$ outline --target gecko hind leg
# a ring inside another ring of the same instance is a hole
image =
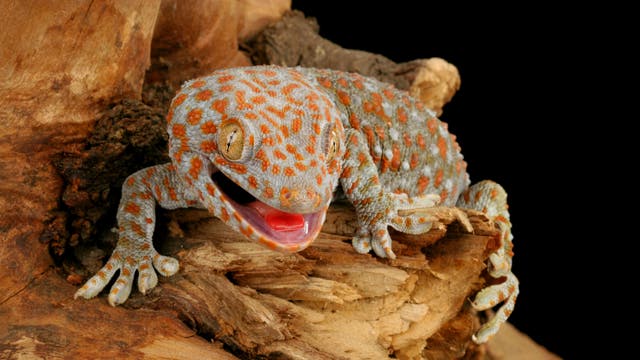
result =
[[[478,310],[486,310],[502,303],[493,318],[483,325],[473,337],[475,343],[484,343],[499,330],[500,326],[507,320],[514,308],[519,291],[519,281],[511,271],[513,252],[511,226],[506,198],[506,193],[502,187],[493,181],[482,181],[470,187],[463,193],[457,203],[458,207],[474,209],[484,213],[497,224],[500,230],[500,244],[497,250],[489,256],[488,274],[494,278],[505,278],[501,283],[489,286],[481,290],[474,298],[473,307]]]

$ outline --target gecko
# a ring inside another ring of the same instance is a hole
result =
[[[169,277],[179,270],[178,260],[158,253],[152,243],[156,204],[167,209],[191,207],[203,208],[246,237],[275,250],[297,252],[309,247],[320,231],[337,188],[356,209],[357,228],[352,239],[353,248],[359,253],[373,252],[381,258],[395,258],[388,226],[409,234],[425,233],[431,228],[439,209],[458,207],[482,211],[500,227],[501,245],[488,258],[488,274],[499,281],[479,291],[471,303],[479,312],[500,305],[494,316],[479,328],[472,340],[481,344],[494,335],[513,311],[519,288],[518,280],[512,272],[512,236],[505,191],[499,184],[487,180],[471,185],[460,147],[446,125],[419,101],[391,85],[357,74],[324,69],[254,66],[219,70],[208,76],[185,82],[173,99],[167,115],[170,163],[144,168],[124,180],[117,216],[119,238],[116,247],[106,264],[76,292],[75,296],[89,299],[100,293],[118,271],[118,277],[110,289],[108,300],[112,307],[125,302],[130,295],[136,271],[138,291],[145,294],[157,285],[157,273]],[[460,210],[460,221],[469,224]]]

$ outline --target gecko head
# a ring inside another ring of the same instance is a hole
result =
[[[337,108],[324,93],[310,85],[295,72],[268,67],[254,68],[225,70],[207,79],[207,88],[212,90],[216,97],[200,108],[205,109],[202,115],[210,118],[213,125],[210,136],[198,139],[203,153],[209,160],[214,189],[201,192],[217,198],[222,204],[218,217],[247,236],[277,250],[298,251],[308,246],[320,231],[334,190],[338,184],[344,147],[344,132]],[[222,91],[221,86],[232,84],[232,91]],[[190,149],[199,145],[189,144]],[[189,117],[185,112],[181,117]]]

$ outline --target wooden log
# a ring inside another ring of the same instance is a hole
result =
[[[360,73],[395,85],[398,89],[406,90],[413,96],[440,115],[444,105],[450,101],[461,84],[459,73],[455,66],[440,58],[420,59],[402,63],[396,63],[384,56],[359,50],[346,49],[320,36],[318,23],[312,18],[306,18],[300,11],[293,11],[285,14],[281,20],[267,27],[248,43],[252,60],[256,64],[274,64],[286,66],[296,66],[324,68]]]

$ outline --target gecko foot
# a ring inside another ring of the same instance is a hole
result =
[[[158,254],[155,250],[151,249],[147,250],[144,254],[134,254],[127,256],[123,256],[121,251],[116,249],[109,260],[101,270],[84,284],[74,295],[74,299],[80,297],[87,299],[95,297],[109,282],[114,275],[116,271],[120,271],[119,277],[111,288],[108,298],[109,304],[113,306],[119,305],[126,301],[130,294],[132,286],[134,274],[138,270],[138,288],[141,293],[145,294],[157,285],[157,280],[156,269],[162,276],[170,276],[175,274],[179,268],[179,263],[176,259]]]
[[[367,227],[360,227],[356,233],[352,240],[352,245],[358,253],[368,253],[372,248],[376,255],[382,258],[386,258],[395,259],[396,257],[391,247],[392,241],[387,229],[386,224],[383,225],[370,231]]]
[[[502,283],[490,286],[480,291],[476,296],[472,304],[475,309],[481,311],[489,309],[502,302],[504,302],[500,307],[495,314],[487,323],[483,324],[476,334],[473,337],[473,341],[479,344],[485,342],[495,334],[500,328],[503,323],[507,321],[514,308],[517,297],[519,293],[519,283],[517,278],[512,273],[506,274],[506,280]]]

